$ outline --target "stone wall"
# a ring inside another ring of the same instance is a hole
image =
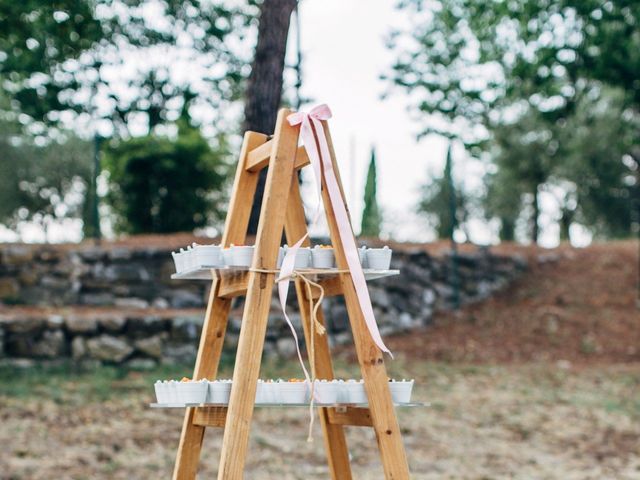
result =
[[[195,356],[209,285],[207,281],[171,281],[173,266],[168,248],[150,247],[114,247],[102,248],[7,245],[0,248],[0,357],[5,362],[30,364],[34,360],[72,359],[76,361],[126,362],[142,366],[162,362],[191,362]],[[448,255],[430,255],[424,248],[398,245],[393,252],[392,268],[401,269],[401,275],[371,281],[369,286],[376,317],[383,335],[427,325],[436,310],[451,308],[455,292],[451,284],[451,262]],[[458,255],[459,298],[463,304],[483,299],[507,285],[526,268],[526,262],[519,256],[498,256],[483,248]],[[274,296],[265,347],[266,353],[290,356],[296,347]],[[331,343],[345,343],[351,339],[345,305],[340,297],[325,299],[324,306]],[[242,310],[242,299],[236,299],[230,318],[225,348],[232,352],[237,342]],[[291,293],[290,316],[300,331],[300,319]]]
[[[100,249],[95,247],[73,249],[51,246],[7,245],[0,250],[0,302],[11,305],[54,306],[76,305],[89,306],[113,306],[125,308],[179,308],[200,307],[204,304],[207,286],[205,282],[177,282],[169,279],[174,267],[169,250],[155,247],[143,248],[120,247]]]

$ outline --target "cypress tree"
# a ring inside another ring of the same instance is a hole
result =
[[[378,206],[377,199],[376,161],[375,150],[373,147],[371,153],[371,159],[369,165],[364,194],[364,207],[361,224],[361,236],[378,237],[380,234],[382,219],[381,213]]]

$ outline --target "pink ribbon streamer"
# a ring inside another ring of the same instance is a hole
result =
[[[307,152],[314,171],[319,195],[321,191],[322,166],[324,170],[327,190],[336,220],[340,241],[342,245],[363,316],[368,329],[373,340],[380,350],[393,356],[382,340],[375,319],[363,270],[360,262],[355,240],[346,208],[341,193],[331,158],[328,144],[321,121],[331,119],[331,112],[328,106],[323,104],[315,107],[308,113],[304,112],[293,113],[286,118],[291,126],[300,125],[300,135]],[[299,358],[308,381],[308,372],[304,366],[298,344],[295,330],[286,313],[286,303],[288,292],[289,280],[294,269],[296,253],[308,233],[290,248],[283,260],[278,285],[280,301],[286,321],[293,333]],[[317,213],[314,224],[318,217]]]

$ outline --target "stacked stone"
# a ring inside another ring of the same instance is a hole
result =
[[[209,283],[204,281],[171,281],[173,267],[168,248],[78,248],[47,246],[7,245],[0,248],[0,317],[0,357],[5,362],[29,364],[35,361],[59,361],[127,363],[141,367],[154,365],[158,362],[191,362],[195,358]],[[401,276],[383,278],[369,282],[371,298],[381,333],[385,335],[429,324],[435,311],[451,308],[455,295],[451,280],[453,263],[447,254],[436,257],[419,248],[394,249],[392,268],[401,270]],[[518,256],[494,256],[486,249],[479,249],[472,254],[460,254],[457,259],[458,297],[462,304],[481,300],[507,285],[526,268],[526,262]],[[295,353],[295,345],[274,296],[265,347],[266,354],[288,357]],[[331,342],[337,344],[350,342],[350,330],[346,308],[341,297],[325,298],[324,309]],[[232,351],[236,347],[241,321],[241,299],[236,299],[228,324],[225,348]],[[288,311],[302,339],[300,320],[293,291]]]

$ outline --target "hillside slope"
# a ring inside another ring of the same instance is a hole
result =
[[[492,362],[569,361],[573,363],[598,362],[614,363],[640,361],[640,311],[637,304],[638,295],[639,245],[634,241],[596,244],[584,249],[576,249],[565,246],[543,253],[540,249],[512,246],[496,247],[510,253],[519,252],[528,257],[531,267],[527,273],[506,290],[482,303],[468,306],[457,313],[438,313],[434,324],[419,331],[391,338],[388,343],[391,349],[413,359],[427,359],[449,361]]]

